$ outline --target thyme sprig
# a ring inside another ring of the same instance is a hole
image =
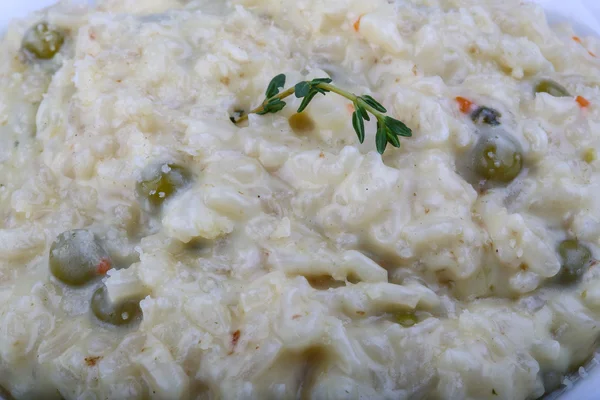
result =
[[[279,74],[270,81],[265,93],[265,100],[256,108],[246,113],[241,112],[235,117],[231,117],[232,122],[237,123],[248,118],[249,114],[264,115],[270,113],[275,113],[283,109],[288,104],[282,100],[294,94],[296,98],[303,98],[297,112],[302,113],[317,94],[325,95],[330,92],[335,93],[351,101],[355,110],[352,115],[352,124],[360,142],[364,143],[365,133],[364,121],[370,121],[369,113],[377,120],[376,145],[377,150],[380,154],[384,153],[388,143],[394,147],[400,147],[400,141],[399,136],[406,137],[412,137],[412,131],[402,122],[386,115],[386,108],[369,95],[358,96],[331,84],[332,80],[328,78],[318,78],[307,81],[302,81],[280,92],[285,87],[286,79],[285,74]]]

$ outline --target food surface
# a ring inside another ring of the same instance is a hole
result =
[[[600,328],[600,82],[600,39],[579,37],[567,26],[549,26],[541,8],[521,1],[463,0],[236,0],[230,1],[104,0],[91,7],[65,2],[10,24],[0,43],[0,389],[19,399],[534,399],[559,387],[564,377],[592,359]],[[378,100],[398,129],[401,120],[413,133],[397,143],[392,136],[376,142],[377,114],[363,114],[348,97],[318,93],[300,114],[303,99],[292,95],[268,114],[247,113],[260,106],[271,81],[283,73],[287,80],[281,91],[297,83],[306,96],[314,79],[324,79],[342,91]]]

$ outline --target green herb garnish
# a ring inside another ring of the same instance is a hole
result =
[[[355,110],[352,115],[352,124],[360,143],[364,142],[365,135],[364,120],[370,121],[369,113],[377,119],[376,147],[380,154],[384,153],[388,143],[397,148],[401,146],[399,136],[406,137],[412,137],[412,131],[402,122],[386,115],[386,108],[369,95],[358,96],[332,85],[330,78],[317,78],[310,81],[302,81],[291,87],[280,92],[280,88],[285,88],[286,78],[284,74],[279,74],[271,80],[265,93],[265,100],[257,107],[247,113],[241,112],[229,119],[236,124],[248,118],[248,114],[255,114],[262,115],[270,113],[275,113],[283,109],[286,105],[283,99],[293,94],[298,98],[303,98],[297,112],[302,113],[317,94],[327,95],[330,91],[348,99],[353,103]]]

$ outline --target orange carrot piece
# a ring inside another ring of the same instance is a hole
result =
[[[578,43],[582,45],[583,45],[583,43],[581,39],[577,36],[573,36],[572,39]],[[594,53],[588,50],[589,55],[593,57],[597,57]]]
[[[354,22],[353,27],[356,32],[358,32],[360,28],[360,22],[363,15],[360,15],[356,21]]]
[[[470,112],[471,109],[473,105],[473,102],[465,98],[459,96],[454,99],[458,102],[459,108],[461,112],[466,114],[466,113]]]
[[[110,262],[111,261],[105,258],[102,258],[96,268],[96,270],[99,275],[103,275],[107,273],[112,267]]]
[[[580,107],[584,108],[589,106],[590,104],[590,102],[588,100],[581,96],[577,96],[576,100]]]

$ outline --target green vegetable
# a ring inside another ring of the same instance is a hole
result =
[[[386,108],[369,95],[359,96],[341,89],[331,84],[332,80],[328,78],[317,78],[310,81],[302,81],[281,92],[279,90],[285,86],[286,78],[284,74],[279,74],[271,80],[265,93],[265,100],[256,108],[246,113],[240,113],[230,117],[232,122],[237,123],[246,119],[252,113],[260,115],[277,112],[283,109],[287,104],[281,100],[294,94],[298,98],[303,99],[296,113],[301,114],[317,94],[325,95],[331,92],[335,93],[352,101],[355,111],[352,115],[352,125],[360,143],[365,140],[364,121],[370,121],[369,113],[375,117],[377,121],[376,146],[377,150],[382,155],[388,143],[395,147],[400,147],[399,136],[406,137],[412,137],[412,131],[402,122],[386,115]]]
[[[142,313],[138,300],[131,299],[115,304],[110,301],[107,288],[103,285],[94,292],[91,301],[91,308],[92,312],[97,319],[106,323],[117,326],[121,326],[129,324],[140,319]]]
[[[562,262],[562,266],[557,276],[560,283],[572,283],[578,281],[589,266],[592,260],[592,254],[589,248],[575,239],[568,239],[561,242],[558,246],[558,252]]]
[[[487,107],[479,107],[470,115],[473,121],[480,124],[483,123],[493,126],[497,126],[501,124],[499,120],[501,117],[501,113],[494,109]]]
[[[413,326],[418,323],[418,319],[415,314],[414,312],[406,312],[404,313],[397,313],[395,316],[397,322],[404,327],[409,327]]]
[[[60,31],[46,22],[39,22],[30,28],[25,34],[22,41],[22,47],[25,51],[39,59],[51,59],[60,51],[65,39],[64,34]]]
[[[58,236],[51,246],[49,254],[49,265],[50,271],[55,278],[71,286],[78,286],[83,285],[105,274],[107,270],[111,268],[111,261],[109,255],[92,232],[85,230],[78,229],[64,232]]]
[[[270,98],[273,97],[279,93],[279,88],[285,86],[285,84],[286,78],[284,74],[280,74],[273,78],[269,84],[265,93],[266,98]]]
[[[147,209],[154,210],[158,209],[164,202],[178,191],[188,185],[191,180],[191,174],[183,167],[173,164],[160,164],[150,166],[142,172],[142,179],[137,185],[136,189],[138,197],[144,202]]]
[[[353,127],[355,131],[356,132],[360,143],[364,143],[365,134],[364,129],[364,121],[361,115],[356,111],[354,111],[352,115],[352,121]]]
[[[498,182],[509,182],[519,175],[523,165],[521,148],[509,134],[497,132],[481,138],[476,145],[473,152],[473,169],[479,176],[485,179]]]
[[[535,87],[535,93],[546,93],[551,95],[555,97],[567,97],[571,96],[567,90],[562,86],[556,82],[551,80],[544,79],[538,82]]]

